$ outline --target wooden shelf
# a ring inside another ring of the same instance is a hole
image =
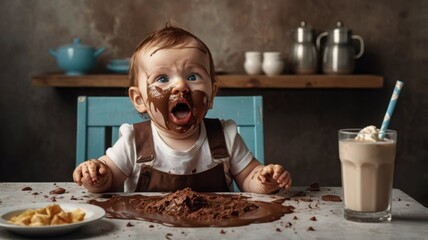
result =
[[[217,77],[220,88],[298,88],[302,89],[309,88],[383,88],[383,77],[374,75],[282,75],[269,77],[264,75],[218,75]],[[128,75],[110,74],[72,76],[68,76],[61,74],[46,74],[32,77],[32,86],[38,86],[61,87],[92,87],[101,88],[105,87],[116,88],[125,88],[129,86]]]

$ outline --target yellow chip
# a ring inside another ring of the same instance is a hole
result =
[[[30,226],[44,226],[66,224],[73,223],[83,221],[85,216],[85,212],[80,209],[76,209],[71,212],[66,212],[57,204],[52,204],[45,208],[33,209],[28,209],[16,216],[11,217],[11,218],[8,222],[19,225]]]
[[[72,222],[75,223],[73,222],[78,222],[83,221],[85,216],[85,212],[83,210],[79,209],[76,209],[71,212],[72,216]]]

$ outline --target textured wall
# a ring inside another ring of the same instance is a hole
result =
[[[427,78],[428,2],[423,0],[403,1],[395,0],[313,1],[309,0],[235,1],[168,1],[100,0],[88,1],[66,0],[62,1],[48,0],[2,0],[0,4],[0,100],[1,122],[0,181],[70,181],[75,159],[76,99],[77,95],[126,95],[125,89],[69,89],[31,86],[31,75],[58,71],[54,60],[46,51],[72,41],[72,37],[79,36],[85,44],[109,49],[99,57],[96,72],[106,72],[105,63],[110,59],[130,56],[136,46],[144,37],[167,21],[172,19],[176,24],[191,31],[205,41],[212,51],[218,70],[234,73],[243,73],[243,52],[248,50],[281,51],[287,56],[291,41],[290,30],[297,27],[301,20],[305,20],[319,32],[333,28],[337,20],[342,20],[345,25],[364,38],[366,50],[362,58],[357,61],[356,72],[381,75],[385,77],[385,88],[373,90],[332,90],[324,89],[302,90],[283,89],[241,90],[222,89],[220,95],[260,95],[264,96],[265,155],[267,162],[280,162],[290,170],[295,185],[305,185],[315,182],[325,185],[340,185],[340,167],[337,148],[337,129],[347,127],[361,127],[371,124],[380,125],[396,78],[406,82],[390,126],[398,131],[399,139],[394,186],[403,190],[428,206],[428,113]]]

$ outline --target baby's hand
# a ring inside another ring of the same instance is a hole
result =
[[[284,169],[281,165],[273,164],[269,164],[269,165],[262,167],[259,173],[258,179],[266,190],[269,192],[272,192],[278,190],[282,188],[288,189],[291,185],[291,179],[290,174],[286,171]]]
[[[104,185],[107,180],[107,176],[110,170],[108,166],[104,163],[98,160],[88,160],[82,163],[74,170],[73,174],[73,178],[76,183],[81,186],[82,184],[84,185],[97,186]]]

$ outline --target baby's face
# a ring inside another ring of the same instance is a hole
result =
[[[208,53],[205,52],[193,41],[186,44],[172,48],[159,50],[155,47],[150,47],[140,52],[138,58],[140,64],[138,78],[139,90],[145,106],[149,115],[156,125],[165,131],[181,134],[197,129],[207,112],[210,106],[216,91],[211,79],[210,72],[210,63]]]

